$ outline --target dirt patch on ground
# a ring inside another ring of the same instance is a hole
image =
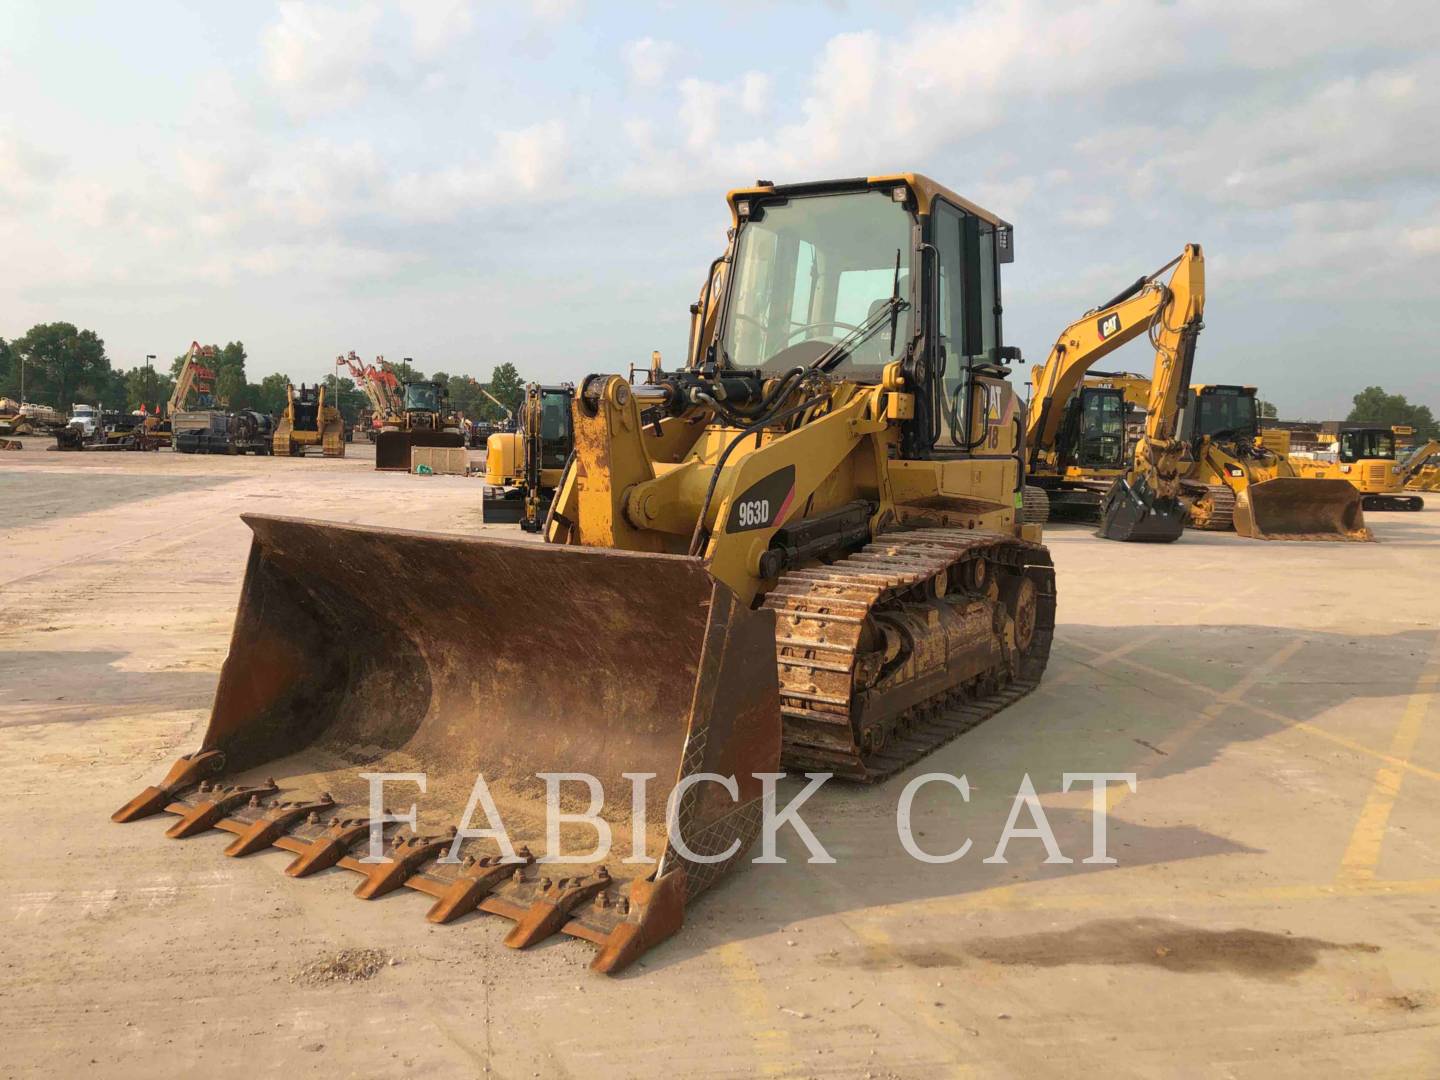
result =
[[[339,982],[346,983],[362,982],[371,979],[385,967],[393,965],[396,961],[382,949],[343,949],[338,952],[320,957],[305,964],[290,976],[290,982],[311,986],[327,985]]]
[[[970,955],[996,964],[1051,967],[1075,964],[1144,964],[1182,973],[1232,972],[1255,977],[1282,978],[1293,976],[1313,966],[1323,951],[1378,952],[1380,947],[1363,943],[1342,943],[1255,930],[1209,930],[1157,919],[1142,918],[1131,920],[1102,920],[1086,923],[1069,930],[973,941],[965,949]]]

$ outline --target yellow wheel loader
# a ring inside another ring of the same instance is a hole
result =
[[[574,445],[573,408],[574,384],[565,383],[548,387],[533,383],[526,386],[524,398],[515,417],[517,430],[490,435],[486,445],[486,488],[483,498],[483,520],[487,523],[518,523],[525,532],[540,532]]]
[[[435,381],[411,381],[404,383],[398,402],[398,412],[385,417],[375,440],[377,470],[408,472],[412,466],[412,448],[417,447],[437,447],[460,448],[465,444],[456,416],[449,406],[449,393],[445,384]]]
[[[203,745],[114,815],[123,822],[168,811],[172,838],[217,829],[234,834],[232,857],[275,846],[294,854],[294,877],[334,866],[360,875],[363,899],[404,887],[432,898],[431,920],[444,923],[477,909],[515,921],[506,943],[521,948],[557,932],[597,942],[596,970],[614,972],[675,931],[697,896],[741,862],[761,828],[768,773],[800,768],[871,782],[893,774],[1031,691],[1046,668],[1055,617],[1054,572],[1038,526],[1017,520],[1025,472],[1023,408],[1006,377],[1017,352],[1001,344],[1000,269],[1014,251],[1010,225],[923,176],[901,175],[779,186],[764,182],[729,194],[732,232],[694,307],[687,364],[634,387],[621,375],[587,377],[573,397],[574,453],[560,480],[543,543],[394,531],[247,514],[254,538],[232,641]],[[587,861],[603,825],[624,850],[602,862]],[[413,825],[383,813],[382,796],[418,810]],[[372,647],[357,651],[345,630],[363,615]],[[553,812],[586,807],[596,816],[579,824]],[[367,857],[367,841],[383,831],[384,854]],[[377,795],[365,779],[393,774]]]
[[[337,408],[326,402],[326,387],[287,384],[286,407],[275,428],[272,438],[272,453],[278,456],[300,456],[311,448],[320,448],[324,457],[344,457],[345,445],[343,420]]]
[[[1423,497],[1405,493],[1409,475],[1405,466],[1400,464],[1396,446],[1396,433],[1391,427],[1364,423],[1341,423],[1332,460],[1292,459],[1301,477],[1349,482],[1359,493],[1365,511],[1420,511],[1424,505]]]
[[[1189,524],[1196,529],[1215,531],[1233,530],[1241,536],[1268,540],[1370,541],[1374,537],[1366,526],[1359,493],[1342,479],[1302,479],[1281,446],[1267,445],[1260,436],[1254,386],[1200,384],[1190,387],[1183,412],[1182,439],[1189,449],[1182,486],[1189,503]]]
[[[1183,533],[1183,508],[1179,500],[1178,457],[1182,445],[1175,439],[1180,392],[1190,379],[1197,336],[1203,327],[1205,287],[1204,262],[1200,246],[1191,243],[1176,258],[1069,325],[1057,339],[1044,363],[1031,370],[1032,389],[1026,444],[1030,467],[1028,483],[1044,493],[1048,511],[1061,516],[1102,519],[1101,534],[1115,540],[1171,542]],[[1143,334],[1155,349],[1153,377],[1121,375],[1122,385],[1103,385],[1086,377],[1096,362]],[[1127,398],[1141,398],[1147,411],[1146,425],[1132,453],[1126,431]],[[1137,495],[1135,484],[1148,487]],[[1174,269],[1167,282],[1160,277]]]

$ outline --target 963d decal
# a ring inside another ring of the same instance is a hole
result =
[[[750,486],[732,502],[725,528],[727,534],[766,528],[782,520],[794,498],[795,484],[795,467],[790,465],[768,475]]]

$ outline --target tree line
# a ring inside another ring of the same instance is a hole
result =
[[[127,369],[111,364],[102,337],[67,322],[37,324],[21,337],[8,341],[0,336],[0,396],[50,405],[67,413],[75,402],[83,402],[128,412],[144,409],[153,413],[170,400],[186,354],[176,355],[167,365],[143,364]],[[202,361],[215,372],[214,406],[231,410],[252,410],[278,415],[285,410],[288,374],[276,372],[251,383],[246,373],[247,354],[243,341],[212,345],[214,355]],[[512,362],[495,366],[490,382],[482,383],[470,376],[436,372],[429,378],[447,386],[451,407],[471,418],[496,421],[507,414],[484,394],[485,389],[512,409],[523,394],[524,381]],[[369,401],[352,379],[331,374],[321,380],[347,421],[354,423]],[[423,372],[403,361],[387,363],[399,380],[424,382]]]

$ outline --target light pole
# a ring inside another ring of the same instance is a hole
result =
[[[153,363],[156,358],[156,354],[146,354],[146,361],[147,375],[145,389],[146,396],[149,396],[156,391]],[[161,412],[161,407],[157,396],[156,405],[156,415],[159,416]]]

